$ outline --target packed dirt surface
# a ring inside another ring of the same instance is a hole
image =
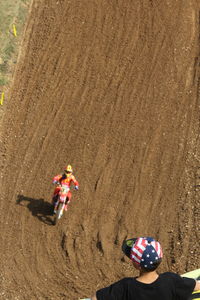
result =
[[[200,170],[199,109],[200,93],[199,72],[200,56],[199,39],[200,33],[199,2],[195,0],[169,0],[164,2],[156,0],[34,0],[31,9],[9,99],[4,115],[1,145],[1,181],[0,224],[1,232],[0,241],[1,263],[0,278],[1,282],[0,299],[17,300],[56,300],[61,299],[76,300],[84,296],[89,296],[96,290],[124,276],[135,276],[136,272],[132,268],[130,262],[122,255],[121,244],[125,238],[150,235],[160,240],[165,255],[159,272],[170,270],[181,273],[199,268],[200,212]],[[53,225],[51,198],[53,191],[52,178],[63,170],[67,163],[72,164],[75,175],[80,184],[79,192],[72,190],[73,194],[69,209],[57,225]]]

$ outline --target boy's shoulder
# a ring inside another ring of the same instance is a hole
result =
[[[165,272],[160,274],[159,273],[159,277],[163,279],[170,279],[170,278],[175,280],[180,278],[182,277],[178,274],[173,272]]]
[[[135,282],[135,277],[124,277],[120,279],[112,284],[113,286],[113,284],[116,285],[121,286],[125,286],[131,284],[133,284],[134,280]]]
[[[166,276],[175,277],[177,276],[179,277],[181,276],[176,273],[172,272],[167,271],[169,272],[164,272],[158,275],[162,276]]]
[[[174,282],[174,284],[181,285],[184,283],[184,284],[188,284],[188,283],[190,284],[196,281],[192,278],[182,277],[182,276],[176,273],[172,272],[166,272],[159,275],[159,276],[161,280],[170,282]]]
[[[164,280],[175,280],[181,278],[181,276],[175,273],[171,272],[165,272],[160,274],[159,275],[159,279]],[[127,284],[131,283],[132,285],[135,280],[137,284],[137,277],[125,277],[116,282],[119,284]]]

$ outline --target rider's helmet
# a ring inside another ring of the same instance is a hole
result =
[[[67,165],[65,169],[66,170],[64,170],[67,175],[71,175],[73,173],[72,166],[71,165]]]

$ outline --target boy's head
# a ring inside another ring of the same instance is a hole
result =
[[[160,243],[154,240],[153,238],[149,237],[141,237],[137,238],[134,238],[123,241],[122,250],[126,256],[130,258],[136,268],[141,269],[147,272],[149,272],[153,271],[158,267],[162,260],[162,249]]]

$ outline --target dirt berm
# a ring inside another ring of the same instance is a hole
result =
[[[9,99],[5,105],[1,146],[1,158],[0,245],[0,278],[1,282],[0,299],[17,300],[56,300],[60,299],[75,300],[82,296],[90,296],[92,292],[124,276],[136,275],[122,254],[121,245],[123,238],[141,235],[155,237],[162,243],[165,257],[159,271],[173,270],[182,273],[199,267],[200,213],[200,185],[199,110],[200,99],[199,72],[199,1],[170,0],[166,1],[150,0],[34,0],[30,13]],[[50,205],[53,189],[52,180],[68,163],[72,164],[75,175],[80,184],[80,191],[74,191],[70,208],[58,225],[53,226]]]

